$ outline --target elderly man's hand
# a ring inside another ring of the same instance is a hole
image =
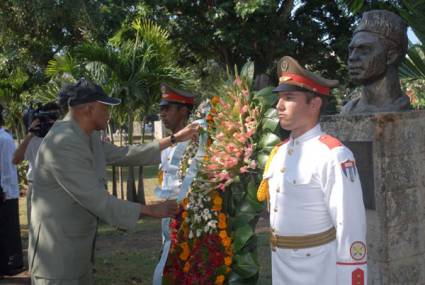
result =
[[[142,205],[141,211],[141,215],[145,215],[158,218],[174,217],[177,213],[178,209],[178,205],[176,201],[177,200],[167,200],[167,201],[156,204],[150,205]]]
[[[176,133],[175,136],[177,142],[181,142],[192,139],[192,140],[196,140],[198,138],[200,126],[198,123],[194,122],[188,125],[184,128]]]

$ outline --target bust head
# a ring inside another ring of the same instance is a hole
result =
[[[391,12],[383,10],[374,10],[364,13],[361,21],[355,31],[349,47],[348,67],[350,76],[354,82],[365,85],[372,83],[386,75],[387,68],[397,68],[399,64],[406,54],[408,42],[407,37],[407,26],[403,20],[398,16]]]

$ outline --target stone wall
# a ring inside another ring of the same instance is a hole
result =
[[[374,195],[375,201],[375,209],[367,209],[367,216],[368,231],[367,235],[368,251],[368,285],[385,284],[425,284],[425,111],[408,111],[410,112],[387,113],[359,116],[324,116],[321,123],[323,130],[345,142],[371,142],[373,158],[369,158],[373,165],[373,173],[371,177],[374,187],[368,195]],[[361,152],[356,155],[361,157]]]

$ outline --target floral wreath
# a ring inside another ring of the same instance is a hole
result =
[[[256,241],[254,234],[255,223],[264,207],[256,198],[256,194],[258,182],[257,161],[253,158],[257,148],[255,142],[259,138],[255,137],[259,122],[261,106],[249,88],[252,81],[253,67],[251,63],[244,67],[240,76],[222,86],[218,96],[213,97],[201,105],[195,115],[195,119],[205,118],[208,124],[207,128],[202,132],[207,138],[203,158],[198,161],[198,171],[190,186],[186,196],[181,203],[178,216],[170,221],[170,234],[171,244],[167,260],[163,272],[162,284],[218,284],[242,282],[246,284],[255,283],[258,277],[258,264],[255,257]],[[198,142],[190,142],[181,160],[178,173],[179,179],[183,180],[200,147]]]

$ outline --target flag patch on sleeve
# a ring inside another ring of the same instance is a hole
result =
[[[353,182],[355,181],[357,174],[356,166],[355,165],[355,161],[351,160],[347,160],[343,162],[342,161],[341,166],[342,170],[345,176]]]

